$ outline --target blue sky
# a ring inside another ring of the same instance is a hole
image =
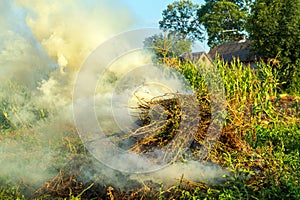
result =
[[[162,11],[167,8],[167,5],[175,1],[173,0],[123,0],[122,3],[125,4],[129,8],[136,20],[135,25],[134,23],[133,28],[155,27],[158,27],[158,23],[162,18]],[[209,51],[209,47],[208,47],[206,42],[201,42],[203,43],[197,43],[193,48],[194,51]],[[199,0],[197,1],[192,1],[200,5],[204,3],[204,0]]]
[[[136,19],[137,21],[135,25],[135,26],[140,27],[156,27],[158,26],[158,22],[162,17],[162,12],[165,8],[166,10],[167,5],[172,3],[174,1],[172,0],[123,0],[123,3],[127,5]]]

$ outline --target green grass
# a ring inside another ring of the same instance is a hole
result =
[[[271,63],[258,63],[258,67],[254,70],[247,66],[243,66],[238,60],[230,64],[217,60],[215,63],[223,80],[227,102],[227,115],[223,136],[209,154],[206,159],[219,164],[231,172],[232,176],[228,177],[224,183],[216,185],[211,185],[180,180],[178,184],[168,188],[161,186],[145,186],[132,191],[119,191],[116,187],[113,193],[106,184],[104,193],[108,199],[112,194],[115,198],[150,199],[253,199],[300,199],[299,179],[300,175],[300,120],[299,107],[296,96],[295,101],[280,111],[276,106],[276,102],[285,102],[286,98],[279,89],[280,84],[277,79],[277,73],[272,67]],[[27,150],[35,145],[35,149],[49,145],[61,154],[55,156],[57,174],[61,173],[65,161],[75,155],[88,155],[78,137],[75,129],[71,126],[59,127],[51,133],[50,137],[41,137],[38,131],[32,128],[39,123],[54,123],[47,119],[55,113],[37,105],[31,104],[31,94],[26,88],[10,83],[8,87],[17,94],[25,96],[22,100],[16,95],[1,96],[0,105],[0,141],[11,141],[11,145],[15,141]],[[177,63],[172,66],[184,75],[192,88],[198,92],[199,98],[208,96],[206,83],[192,63]],[[82,183],[79,189],[71,185],[65,188],[65,196],[50,196],[54,194],[47,192],[36,199],[47,199],[57,197],[64,199],[86,199],[88,194],[94,192],[103,194],[102,189],[96,183]],[[0,176],[0,199],[25,199],[26,191],[30,189],[30,183],[7,183],[6,177]],[[31,115],[27,116],[22,115],[24,110]],[[21,174],[18,179],[22,180]]]
[[[252,147],[254,151],[254,155],[243,155],[233,152],[229,153],[225,153],[219,158],[225,160],[225,165],[229,167],[234,172],[235,176],[232,180],[227,182],[226,184],[215,187],[208,186],[200,190],[199,188],[191,192],[183,190],[184,199],[254,199],[300,199],[300,194],[299,179],[300,175],[299,148],[299,140],[300,134],[299,130],[300,126],[299,124],[293,124],[288,126],[285,125],[279,126],[275,129],[271,129],[261,126],[257,126],[252,132],[256,132],[256,142],[250,141]],[[248,136],[252,135],[250,132]]]
[[[21,200],[25,199],[24,195],[21,195],[19,191],[18,192],[18,187],[16,186],[10,186],[8,183],[7,185],[3,187],[4,186],[0,186],[0,200]]]

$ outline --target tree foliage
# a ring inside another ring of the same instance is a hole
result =
[[[238,40],[242,37],[244,29],[244,25],[247,13],[248,13],[251,0],[206,0],[204,6],[203,4],[200,8],[198,4],[194,4],[189,0],[180,0],[168,5],[167,9],[163,11],[163,19],[159,23],[161,30],[167,31],[178,34],[181,34],[182,38],[188,38],[194,41],[196,40],[203,41],[204,37],[204,27],[208,34],[208,44],[211,48],[227,41]]]
[[[198,5],[197,4],[193,4],[190,0],[179,0],[181,1],[176,1],[166,7],[168,8],[164,10],[162,14],[163,18],[159,23],[160,29],[175,34],[179,36],[183,39],[189,39],[193,41],[196,40],[202,40],[203,38],[203,34],[204,30],[202,29],[197,16]]]
[[[247,31],[249,32],[250,38],[253,42],[254,48],[265,58],[273,58],[277,57],[280,62],[279,75],[280,80],[286,83],[283,85],[285,89],[294,88],[294,92],[300,88],[300,77],[299,79],[300,71],[300,0],[290,0],[286,1],[280,0],[257,0],[252,7],[252,11],[247,24]]]
[[[182,54],[191,52],[192,42],[190,39],[183,39],[178,35],[170,33],[166,33],[162,34],[156,34],[152,36],[145,39],[144,43],[144,47],[149,48],[150,48],[153,53],[155,54],[157,60],[162,58],[164,59],[168,57],[176,57]]]
[[[244,1],[234,0],[206,0],[206,2],[198,11],[198,18],[200,23],[203,24],[206,29],[208,36],[208,46],[213,47],[228,41],[240,40],[243,36],[244,27],[246,18],[245,4]]]

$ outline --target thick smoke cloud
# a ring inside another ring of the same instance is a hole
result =
[[[30,87],[36,86],[37,82],[43,78],[48,74],[51,69],[55,68],[55,64],[52,60],[42,48],[40,44],[32,34],[31,29],[27,25],[25,20],[26,18],[26,14],[25,10],[17,8],[13,2],[4,0],[6,1],[1,1],[1,5],[0,10],[1,14],[0,27],[0,45],[1,49],[0,54],[0,76],[1,80],[8,79],[13,79],[21,84],[25,84]]]
[[[8,134],[3,130],[0,139],[0,178],[7,178],[14,183],[23,180],[34,185],[38,185],[54,176],[57,171],[51,169],[57,162],[58,156],[65,160],[69,155],[59,155],[58,143],[63,143],[67,127],[73,123],[71,102],[73,83],[81,64],[91,51],[107,38],[128,28],[132,21],[129,11],[123,7],[115,8],[114,4],[121,4],[117,1],[100,1],[90,0],[86,1],[78,0],[59,1],[9,0],[2,0],[0,4],[0,75],[1,113],[2,119],[8,119],[12,126],[20,129],[15,136]],[[39,112],[40,115],[45,115],[44,110],[50,111],[46,121],[41,120],[37,122],[35,112]],[[116,13],[122,15],[121,19]]]
[[[8,101],[11,109],[5,113],[16,126],[21,127],[18,131],[18,138],[12,135],[6,136],[4,132],[0,131],[0,178],[7,177],[13,182],[17,182],[21,179],[37,186],[56,175],[57,160],[61,159],[67,162],[71,155],[60,155],[59,144],[65,142],[62,138],[71,131],[67,128],[74,125],[72,113],[72,93],[74,80],[81,65],[89,54],[102,42],[116,34],[129,29],[134,20],[131,16],[130,11],[123,6],[121,1],[95,0],[55,0],[47,1],[25,0],[0,0],[0,89],[1,101]],[[214,179],[219,173],[220,169],[205,167],[192,161],[190,165],[171,166],[160,173],[143,175],[144,180],[163,176],[165,181],[170,183],[186,172],[188,178],[198,180]],[[123,65],[111,70],[118,79],[118,73],[130,70],[140,63],[144,63],[150,57],[138,55],[133,58],[125,59],[115,65]],[[108,83],[98,86],[96,99],[100,95],[110,97],[114,88]],[[33,106],[43,116],[43,110],[49,110],[48,120],[41,120],[37,122],[32,112]],[[100,101],[97,115],[106,112],[112,111],[102,105]],[[12,83],[16,83],[27,88],[25,93],[22,88],[14,87]],[[207,170],[208,177],[198,175],[202,170]],[[109,120],[103,120],[103,124],[111,125]],[[170,80],[168,84],[174,84],[174,80]]]

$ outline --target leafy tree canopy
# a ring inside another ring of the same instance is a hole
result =
[[[166,7],[168,8],[164,10],[162,14],[163,18],[159,23],[160,29],[164,30],[162,31],[167,31],[173,34],[179,35],[183,39],[187,39],[187,38],[193,41],[196,40],[202,40],[203,38],[203,33],[204,31],[199,22],[197,14],[198,6],[197,4],[193,4],[190,0],[183,0],[179,1],[176,1]]]
[[[283,87],[287,90],[289,87],[299,90],[300,86],[300,9],[300,0],[290,0],[286,1],[280,0],[256,0],[252,7],[252,11],[247,24],[247,30],[255,48],[258,52],[266,58],[278,58],[281,64],[279,71],[279,77],[281,81],[286,82]]]
[[[246,19],[246,11],[242,8],[244,8],[244,1],[232,0],[206,0],[206,2],[198,11],[198,18],[200,23],[203,24],[207,31],[208,37],[208,46],[213,47],[228,41],[240,40],[243,36],[244,27]]]
[[[227,41],[237,40],[242,39],[246,17],[249,10],[249,6],[253,0],[205,0],[205,4],[200,7],[189,0],[179,0],[181,1],[176,1],[168,6],[163,12],[163,19],[159,23],[160,27],[162,30],[181,35],[183,39],[188,38],[193,41],[197,40],[202,41],[204,40],[204,27],[208,34],[208,44],[211,48]]]
[[[190,39],[182,39],[182,36],[170,33],[169,34],[165,32],[164,34],[156,34],[152,36],[145,39],[144,43],[144,47],[152,49],[151,50],[155,55],[157,60],[158,59],[162,58],[164,59],[168,57],[176,57],[182,54],[191,52],[192,42]]]

